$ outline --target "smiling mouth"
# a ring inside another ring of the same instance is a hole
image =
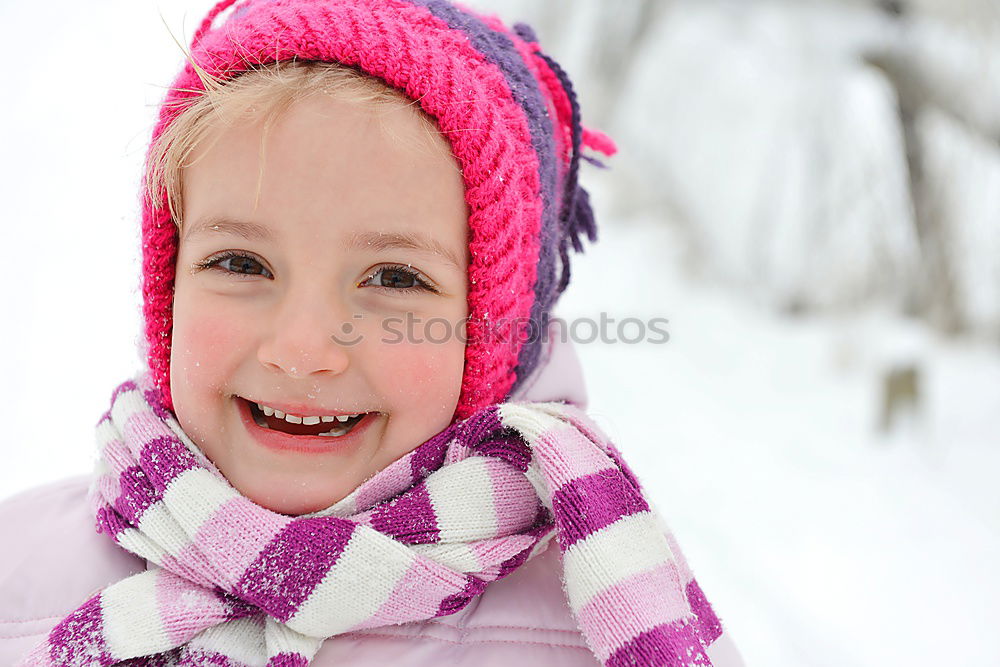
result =
[[[248,404],[251,415],[254,421],[259,427],[299,436],[338,437],[343,436],[350,432],[361,422],[366,418],[376,413],[367,412],[348,417],[343,421],[335,417],[312,418],[308,417],[302,418],[269,409],[273,414],[267,415],[258,404],[241,397],[236,397]],[[317,419],[320,423],[305,423]],[[296,421],[289,421],[289,417]],[[295,423],[301,420],[302,423]]]

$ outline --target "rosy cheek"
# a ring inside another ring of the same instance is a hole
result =
[[[425,343],[419,344],[397,343],[380,344],[377,349],[380,387],[385,395],[395,402],[397,411],[404,410],[418,412],[438,420],[442,417],[451,418],[459,394],[464,358],[464,345],[455,341],[441,344]]]
[[[195,390],[215,387],[225,380],[224,374],[229,371],[227,359],[244,346],[247,328],[238,324],[241,320],[238,314],[233,312],[216,302],[210,303],[205,299],[198,299],[179,293],[175,303],[172,343],[171,374]]]

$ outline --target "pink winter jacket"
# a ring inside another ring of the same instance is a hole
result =
[[[432,620],[346,633],[326,640],[311,664],[316,667],[407,665],[411,667],[498,667],[542,665],[549,667],[594,667],[600,664],[589,651],[571,613],[561,586],[561,555],[555,539],[547,550],[489,588],[458,613]],[[146,569],[146,561],[121,549],[104,534],[97,534],[86,496],[89,476],[78,476],[30,490],[0,502],[0,645],[0,667],[14,665],[64,617],[104,587]],[[585,408],[586,400],[582,375],[572,344],[559,342],[555,337],[538,369],[514,398],[521,400],[566,400]],[[742,667],[744,663],[725,631],[708,649],[715,667]]]

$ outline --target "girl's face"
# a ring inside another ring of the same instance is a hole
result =
[[[217,142],[199,150],[183,173],[184,221],[181,229],[174,299],[170,388],[179,423],[237,490],[260,505],[282,514],[299,515],[328,507],[353,491],[359,484],[447,426],[458,404],[464,361],[463,319],[467,314],[467,211],[461,174],[447,143],[414,108],[395,106],[377,110],[317,96],[294,104],[269,130],[261,159],[262,124],[220,128]],[[268,411],[274,408],[303,421],[299,425]],[[336,417],[363,413],[342,424]]]

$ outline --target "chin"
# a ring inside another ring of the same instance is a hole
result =
[[[297,516],[314,512],[325,509],[346,497],[351,491],[337,492],[333,489],[311,489],[307,486],[294,485],[292,489],[284,488],[288,484],[255,484],[249,485],[237,484],[230,481],[236,489],[243,495],[261,507],[280,514],[291,516]]]
[[[330,496],[322,499],[285,497],[279,498],[250,498],[257,504],[271,511],[288,516],[299,516],[328,508],[346,496],[346,494],[339,496]]]

